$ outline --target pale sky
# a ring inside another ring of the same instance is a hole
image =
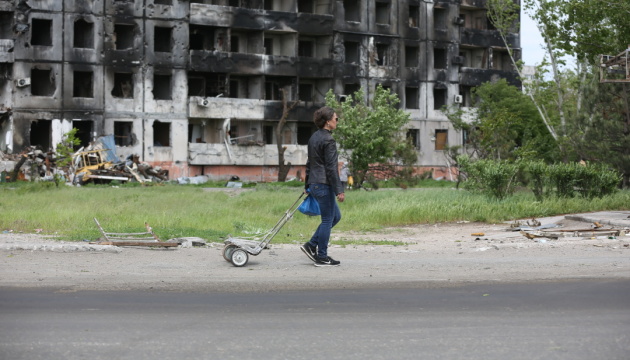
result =
[[[543,40],[537,27],[533,20],[521,9],[521,37],[522,57],[525,65],[537,65],[541,63],[545,53],[542,48]]]

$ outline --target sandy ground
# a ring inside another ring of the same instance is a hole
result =
[[[510,231],[510,224],[450,223],[391,228],[369,233],[333,233],[333,239],[384,240],[400,241],[405,245],[332,245],[328,254],[342,262],[340,267],[316,268],[299,249],[299,244],[273,244],[257,256],[251,256],[245,267],[235,267],[222,256],[223,244],[217,244],[201,247],[163,249],[95,245],[61,242],[32,234],[0,234],[0,287],[48,287],[64,291],[93,290],[124,290],[129,289],[171,291],[262,291],[320,289],[350,289],[392,287],[442,287],[474,282],[508,282],[553,281],[587,278],[604,279],[630,279],[630,235],[616,236],[563,237],[556,239],[528,239],[517,231]],[[560,225],[564,229],[589,229],[589,223],[570,221],[558,216],[540,222]]]

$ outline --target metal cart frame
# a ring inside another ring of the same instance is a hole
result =
[[[248,238],[237,238],[230,236],[224,242],[225,245],[223,249],[222,254],[225,260],[232,263],[235,267],[241,267],[246,265],[249,259],[249,255],[256,256],[261,253],[263,249],[265,249],[274,237],[291,218],[299,206],[298,204],[305,194],[303,192],[298,199],[293,204],[283,215],[273,228],[262,235]]]

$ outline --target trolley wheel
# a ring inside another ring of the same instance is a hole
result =
[[[247,264],[248,260],[248,255],[246,251],[242,249],[238,248],[240,249],[234,249],[231,254],[231,261],[233,265],[237,267],[241,267]]]
[[[226,261],[230,262],[232,261],[231,259],[232,253],[237,247],[236,245],[230,244],[231,245],[226,245],[223,250],[222,255]]]

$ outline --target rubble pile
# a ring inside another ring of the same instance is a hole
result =
[[[54,175],[59,172],[56,165],[56,157],[54,153],[46,152],[34,147],[28,147],[18,154],[6,154],[0,151],[0,182],[11,182],[19,180],[33,181],[40,180],[52,180]]]
[[[34,147],[29,147],[19,154],[5,154],[0,151],[0,181],[14,182],[18,180],[31,181],[54,181],[56,176],[75,185],[82,185],[88,183],[108,183],[112,181],[153,182],[168,181],[168,171],[159,167],[153,167],[148,163],[140,161],[138,155],[130,155],[124,161],[120,161],[114,152],[115,147],[112,136],[105,136],[99,138],[87,147],[81,148],[72,155],[72,165],[65,169],[57,166],[57,155],[53,152],[46,152]]]

